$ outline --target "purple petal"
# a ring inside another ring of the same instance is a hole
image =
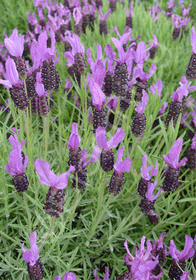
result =
[[[179,139],[175,141],[173,146],[171,148],[168,154],[167,155],[163,155],[163,159],[167,165],[175,169],[176,169],[186,163],[184,158],[179,164],[179,158],[182,148],[183,140],[184,139],[180,138]]]
[[[105,47],[105,52],[108,58],[113,61],[116,61],[116,54],[113,50],[111,46],[112,45],[106,44]]]
[[[194,29],[194,25],[191,29],[191,38],[192,52],[195,53],[196,53],[196,34]]]
[[[68,179],[72,171],[73,172],[75,171],[75,167],[74,166],[70,166],[68,171],[65,173],[61,174],[58,176],[56,178],[55,183],[51,186],[57,189],[63,189],[67,186],[68,182]]]
[[[106,100],[106,97],[98,83],[95,82],[93,78],[90,78],[89,83],[89,89],[92,96],[92,102],[95,107],[99,110],[101,110]]]
[[[50,170],[50,166],[49,163],[40,159],[37,159],[34,164],[34,166],[37,172],[40,177],[40,183],[49,186],[53,186],[56,180],[56,175]]]
[[[179,256],[180,261],[186,260],[192,257],[193,257],[195,250],[192,248],[193,244],[193,239],[187,235],[185,237],[185,245],[184,250],[180,252],[180,258]]]
[[[87,162],[83,164],[83,167],[85,167],[91,163],[95,163],[99,158],[101,153],[101,151],[99,147],[100,146],[95,146],[95,147],[92,153],[91,158]]]
[[[61,280],[60,276],[55,276],[54,280]]]
[[[122,142],[124,139],[125,133],[123,129],[122,128],[118,128],[118,129],[114,135],[108,142],[108,147],[109,149],[116,148],[120,142]]]
[[[88,151],[84,149],[81,149],[81,160],[83,164],[84,165],[87,159],[88,153]]]
[[[24,36],[22,35],[18,35],[18,30],[15,28],[13,31],[13,32],[9,38],[5,38],[4,41],[4,43],[7,49],[11,55],[17,57],[21,57],[23,53],[24,47]]]
[[[120,147],[117,153],[117,159],[115,165],[114,163],[114,168],[117,172],[118,173],[129,172],[131,167],[132,162],[128,157],[123,161],[122,162],[122,158],[124,150],[124,146]]]
[[[8,79],[10,83],[12,84],[10,85],[16,85],[20,82],[18,72],[16,68],[16,66],[14,60],[9,57],[6,61],[5,64],[6,72],[6,76],[5,74],[7,81]]]
[[[76,280],[76,275],[74,273],[70,272],[66,272],[63,278],[63,280]]]
[[[98,127],[96,131],[96,135],[95,136],[98,146],[106,150],[110,149],[108,145],[108,142],[106,138],[106,129],[103,127]]]
[[[77,149],[79,147],[81,140],[80,136],[78,134],[78,123],[73,123],[72,126],[72,130],[69,141],[67,143],[69,150],[70,148],[74,149]]]

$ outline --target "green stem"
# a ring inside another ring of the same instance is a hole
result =
[[[140,220],[143,215],[143,213],[135,219],[128,223],[128,222],[133,215],[136,210],[137,209],[140,202],[140,200],[131,212],[127,217],[121,224],[115,233],[112,235],[111,236],[105,244],[101,247],[100,246],[100,251],[103,251],[108,244],[111,243],[112,240],[116,237],[120,235],[124,230],[125,233],[126,229],[130,228],[130,226],[134,224]]]
[[[98,192],[98,198],[97,207],[96,211],[95,216],[92,223],[91,229],[87,238],[86,245],[87,246],[88,246],[91,239],[95,233],[95,231],[97,227],[102,219],[110,203],[113,196],[113,194],[111,194],[105,206],[104,204],[104,207],[102,207],[101,206],[103,202],[103,198],[105,182],[106,178],[106,173],[105,173],[103,181],[102,185],[101,183]],[[103,211],[102,209],[100,208],[103,208]],[[102,212],[100,211],[102,210]]]
[[[25,193],[23,191],[23,196],[24,200],[27,213],[28,219],[28,223],[31,228],[31,216],[28,205]]]
[[[44,143],[44,160],[48,159],[47,158],[48,142],[48,137],[49,127],[48,122],[49,124],[48,120],[49,122],[48,116],[49,114],[41,119],[43,119],[43,127]]]
[[[21,246],[21,243],[18,242],[6,234],[4,232],[0,231],[0,234],[6,238],[6,239],[10,240],[14,243],[19,246]]]
[[[55,216],[52,217],[52,218],[50,227],[47,235],[43,241],[39,249],[41,252],[41,250],[46,242],[51,233],[52,230],[54,225],[55,220]]]

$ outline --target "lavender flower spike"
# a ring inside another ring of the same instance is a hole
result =
[[[71,172],[72,172],[76,169],[72,166],[70,166],[69,170],[65,173],[61,174],[58,176],[57,176],[50,170],[50,166],[49,163],[40,159],[37,159],[34,164],[36,170],[40,178],[40,183],[60,190],[64,189],[67,185],[68,181],[68,178]]]
[[[96,131],[96,140],[98,144],[98,146],[104,149],[105,150],[109,150],[117,147],[119,143],[123,141],[125,134],[123,129],[122,128],[118,128],[118,129],[113,137],[108,141],[107,142],[106,135],[106,129],[102,127],[98,127]]]
[[[24,247],[24,243],[21,245],[23,253],[23,257],[25,261],[26,262],[30,264],[30,266],[34,266],[36,262],[39,258],[39,249],[37,245],[36,244],[37,233],[35,232],[34,232],[30,234],[30,238],[31,248],[28,250],[27,251]]]
[[[163,159],[168,166],[172,168],[176,169],[180,167],[185,165],[187,160],[187,159],[185,156],[179,163],[179,159],[180,153],[182,149],[183,140],[184,139],[180,138],[174,142],[174,144],[167,155],[163,155]]]
[[[13,32],[9,38],[6,38],[4,39],[4,43],[7,49],[11,55],[17,57],[21,57],[23,53],[24,47],[24,35],[18,35],[18,30],[15,28],[13,31]]]
[[[74,273],[70,272],[65,272],[65,274],[62,280],[76,280],[76,275]],[[57,276],[53,279],[56,280],[61,280],[60,276]]]
[[[152,176],[157,176],[158,172],[158,162],[156,162],[156,166],[154,170],[153,167],[154,166],[151,166],[147,167],[147,155],[144,155],[142,158],[142,162],[143,164],[140,170],[141,172],[141,174],[142,178],[146,180],[147,181],[149,181],[150,180]],[[151,175],[149,175],[149,173],[151,170]]]

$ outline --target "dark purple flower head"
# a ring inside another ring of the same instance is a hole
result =
[[[53,187],[57,189],[63,189],[67,186],[68,182],[68,178],[71,172],[75,171],[75,168],[72,166],[70,166],[69,170],[65,173],[61,174],[58,176],[57,176],[50,170],[50,166],[49,163],[40,159],[37,159],[34,164],[34,166],[40,178],[40,183],[48,186]]]
[[[185,246],[183,250],[181,252],[177,250],[176,245],[175,245],[173,240],[170,241],[169,252],[173,259],[178,262],[186,260],[192,257],[193,257],[195,250],[192,248],[193,244],[193,239],[187,235],[185,237]]]
[[[100,5],[99,7],[99,19],[102,21],[106,21],[108,18],[111,12],[111,8],[110,7],[107,13],[103,15],[102,11],[102,7]]]
[[[151,93],[154,95],[156,92],[157,89],[157,98],[162,95],[161,94],[163,87],[163,83],[161,79],[157,79],[157,81],[155,85],[154,84],[150,86]]]
[[[148,96],[147,92],[144,90],[142,90],[143,95],[142,98],[142,102],[138,102],[137,106],[136,106],[135,110],[138,114],[142,114],[144,110],[147,105],[149,97]]]
[[[65,274],[62,280],[76,280],[76,275],[74,273],[70,272],[65,272]],[[57,276],[53,279],[56,280],[61,280],[60,276]]]
[[[143,236],[141,240],[141,245],[140,243],[139,250],[135,247],[135,257],[131,254],[128,248],[127,239],[124,244],[124,245],[126,249],[127,253],[124,257],[124,260],[127,266],[130,266],[130,273],[133,279],[138,279],[142,280],[151,279],[159,279],[163,276],[163,271],[161,271],[159,275],[155,276],[158,278],[154,278],[152,277],[156,277],[150,272],[156,267],[159,262],[158,259],[158,255],[155,259],[151,254],[152,250],[152,246],[150,240],[147,240],[147,248],[146,250],[144,246],[145,242],[145,236]]]
[[[158,114],[158,115],[162,115],[165,111],[168,106],[168,103],[166,102],[164,102]]]
[[[192,2],[187,9],[184,7],[184,4],[181,5],[182,11],[182,15],[185,17],[187,17],[189,14],[190,9],[192,5]]]
[[[105,272],[104,279],[103,280],[109,280],[109,267],[105,267]],[[97,270],[95,268],[94,273],[95,280],[100,280],[102,279],[99,279],[97,274]]]
[[[131,167],[132,161],[127,157],[123,162],[122,158],[124,150],[124,146],[120,147],[117,153],[117,159],[115,165],[114,163],[114,168],[118,174],[120,174],[124,172],[129,172]]]
[[[101,88],[101,86],[93,79],[95,78],[90,77],[88,81],[89,90],[92,96],[92,102],[95,107],[100,111],[102,110],[103,106],[104,105],[106,101],[106,97],[104,93]]]
[[[0,79],[0,84],[7,88],[11,88],[14,84],[14,86],[20,84],[21,82],[19,78],[19,76],[18,72],[16,68],[16,65],[13,59],[9,57],[8,58],[5,63],[5,67],[6,71],[4,74],[5,80]]]
[[[24,244],[23,242],[21,246],[22,248],[23,253],[23,257],[25,261],[25,262],[29,263],[30,266],[34,266],[36,262],[39,258],[39,249],[37,245],[36,244],[37,233],[35,232],[34,232],[30,234],[30,242],[31,246],[29,250],[27,250],[24,248]]]
[[[47,95],[47,91],[44,90],[44,86],[42,82],[41,76],[41,72],[37,72],[36,77],[35,89],[37,94],[40,96],[38,97],[43,97]]]
[[[123,141],[125,134],[124,130],[122,128],[118,128],[116,132],[112,138],[108,141],[107,142],[106,135],[106,129],[103,127],[98,127],[96,131],[96,139],[98,146],[104,149],[105,150],[110,150],[117,147],[119,143]]]
[[[145,195],[148,200],[148,201],[152,201],[156,200],[159,194],[161,193],[162,189],[162,188],[159,189],[156,195],[153,195],[153,192],[157,184],[157,179],[155,179],[154,183],[150,183],[149,181],[147,191]]]
[[[152,176],[157,176],[158,172],[158,162],[156,162],[156,167],[153,169],[154,166],[151,166],[147,167],[147,155],[144,155],[142,158],[142,162],[143,164],[140,170],[141,172],[142,179],[143,178],[147,181],[149,181],[150,180]],[[149,172],[151,171],[151,173],[149,176]]]
[[[68,148],[77,149],[79,147],[81,140],[80,136],[78,134],[78,123],[73,123],[71,127],[72,127],[72,129],[69,141],[67,141]]]
[[[192,26],[191,31],[191,40],[192,52],[196,54],[196,34],[194,28],[194,26]]]
[[[23,52],[24,48],[24,35],[18,35],[18,30],[15,28],[13,31],[13,32],[9,38],[5,38],[4,41],[4,43],[7,49],[12,56],[18,57],[22,57]]]
[[[179,159],[180,153],[182,149],[183,140],[184,139],[180,138],[179,139],[175,141],[173,146],[171,148],[168,154],[167,155],[163,155],[163,159],[168,166],[172,168],[176,169],[180,167],[185,165],[187,160],[187,159],[185,156],[179,163]]]
[[[82,148],[81,153],[82,167],[84,168],[91,163],[94,163],[99,159],[101,152],[100,148],[97,146],[96,145],[89,160],[87,162],[88,151],[87,151],[83,149]]]

